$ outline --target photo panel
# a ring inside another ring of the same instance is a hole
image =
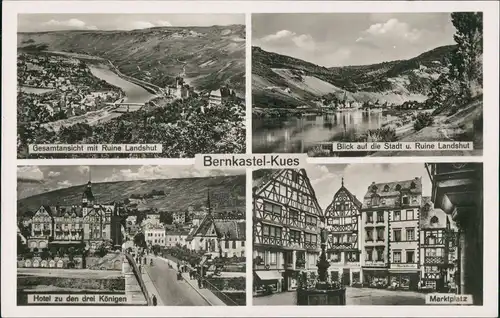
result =
[[[246,302],[246,263],[245,258],[246,222],[245,218],[246,176],[245,171],[227,170],[198,170],[192,166],[143,165],[55,166],[19,166],[17,170],[17,306],[45,305],[132,306],[244,306]]]
[[[261,13],[252,15],[252,148],[254,153],[306,153],[311,157],[409,156],[469,156],[482,155],[483,143],[483,12],[407,12],[403,13]]]
[[[18,159],[89,158],[192,158],[197,153],[245,153],[245,14],[74,14],[44,13],[44,14],[18,14],[17,51],[17,149]]]
[[[483,163],[381,163],[377,164],[326,164],[310,165],[303,169],[258,170],[253,173],[253,306],[362,305],[441,305],[446,304],[483,305]]]

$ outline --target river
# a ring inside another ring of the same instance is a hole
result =
[[[377,129],[390,118],[381,111],[368,111],[354,110],[340,112],[324,115],[305,115],[299,118],[292,116],[284,119],[274,118],[253,118],[253,125],[252,149],[254,153],[301,153],[306,152],[320,142],[327,142],[340,138],[345,134],[350,135],[355,133],[360,135],[370,129]]]
[[[142,87],[126,80],[122,78],[108,68],[103,66],[89,65],[92,74],[97,77],[105,81],[114,86],[121,88],[124,92],[126,96],[124,102],[133,103],[144,103],[156,96]]]

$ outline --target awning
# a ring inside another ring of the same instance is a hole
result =
[[[255,273],[260,280],[262,281],[281,280],[282,278],[281,274],[277,271],[256,271]]]

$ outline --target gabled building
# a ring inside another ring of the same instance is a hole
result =
[[[424,197],[420,215],[420,255],[421,275],[423,284],[426,288],[438,291],[443,291],[447,285],[454,286],[454,277],[456,254],[456,249],[455,232],[451,225],[451,221],[442,209],[435,208],[429,197]]]
[[[53,209],[54,213],[54,236],[51,244],[58,244],[62,245],[73,244],[79,244],[83,243],[84,233],[82,208],[77,206],[60,206],[58,205]]]
[[[336,281],[341,281],[343,285],[350,285],[361,282],[361,265],[360,260],[361,252],[360,245],[359,225],[361,216],[360,211],[362,204],[344,185],[343,178],[341,187],[335,194],[330,204],[325,211],[325,222],[328,230],[327,257],[330,262],[329,272],[332,278]]]
[[[272,171],[254,171],[253,205],[253,240],[254,290],[257,291],[265,285],[270,285],[277,292],[296,289],[298,273],[300,271],[315,271],[320,250],[319,241],[319,223],[322,211],[317,201],[315,193],[305,170],[284,169]]]
[[[31,235],[28,239],[28,246],[32,251],[36,248],[40,250],[48,247],[49,240],[53,235],[53,223],[52,208],[47,205],[42,205],[34,214],[31,220]]]
[[[190,233],[186,239],[192,250],[205,251],[205,254],[211,254],[212,258],[217,257],[240,257],[244,256],[246,235],[245,230],[245,219],[223,218],[217,218],[212,211],[209,194],[207,202],[208,211],[198,227]]]

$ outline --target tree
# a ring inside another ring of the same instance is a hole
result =
[[[173,222],[173,217],[172,212],[164,212],[160,214],[160,221],[161,223],[171,225]]]
[[[452,22],[456,29],[454,39],[457,43],[457,47],[452,56],[451,62],[452,66],[451,70],[451,74],[455,79],[459,80],[463,95],[467,98],[471,98],[482,92],[482,83],[483,69],[482,65],[483,45],[483,17],[482,12],[455,12],[451,14]]]
[[[135,245],[139,246],[140,247],[147,248],[147,244],[145,238],[144,233],[140,232],[135,235],[133,240]]]

